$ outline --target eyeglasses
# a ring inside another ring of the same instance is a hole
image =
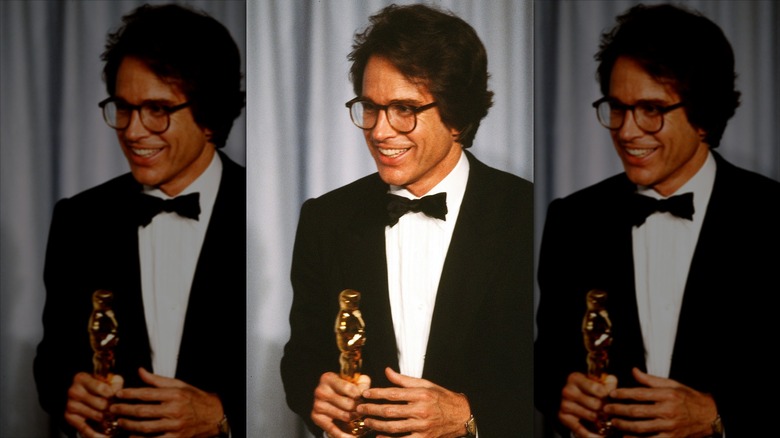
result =
[[[416,128],[417,119],[416,115],[421,112],[431,108],[437,105],[435,101],[425,105],[417,107],[401,103],[392,103],[388,105],[380,105],[364,99],[359,98],[355,98],[345,104],[349,109],[352,122],[358,127],[364,130],[368,130],[372,129],[376,126],[378,119],[380,110],[384,110],[389,124],[393,129],[402,134],[408,133],[412,131]]]
[[[685,102],[680,102],[667,106],[662,106],[647,102],[641,101],[634,105],[626,105],[615,101],[607,97],[604,97],[591,104],[596,109],[598,119],[601,125],[610,130],[618,130],[623,126],[627,110],[632,112],[634,120],[638,127],[648,134],[653,134],[659,131],[663,128],[665,114],[673,110],[684,106]]]
[[[140,105],[133,105],[110,97],[98,103],[102,110],[105,122],[112,128],[119,130],[125,129],[129,126],[132,116],[133,111],[139,110],[141,123],[149,131],[155,134],[160,134],[166,131],[170,124],[170,115],[189,106],[191,102],[185,102],[175,106],[168,106],[153,102],[146,102]]]

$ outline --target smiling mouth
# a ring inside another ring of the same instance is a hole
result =
[[[155,154],[161,150],[161,148],[130,148],[131,151],[134,155],[139,156],[145,158],[150,157]]]
[[[392,158],[397,157],[401,155],[410,149],[411,148],[399,149],[391,149],[379,148],[378,146],[377,150],[379,151],[381,155]]]
[[[643,149],[629,148],[627,147],[623,149],[630,155],[630,156],[639,158],[644,157],[648,155],[653,152],[656,148],[641,148]]]

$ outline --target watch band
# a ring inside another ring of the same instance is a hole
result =
[[[711,423],[712,433],[711,438],[723,438],[724,430],[722,423],[722,421],[720,415],[718,414],[715,420]]]
[[[227,417],[224,413],[222,418],[217,425],[219,434],[216,436],[219,438],[229,438],[230,434],[230,429]]]
[[[466,432],[467,432],[466,438],[476,438],[477,434],[477,426],[475,418],[473,414],[471,414],[469,418],[465,423]]]

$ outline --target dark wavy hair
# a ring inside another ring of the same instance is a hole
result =
[[[493,92],[488,89],[487,55],[484,46],[473,28],[463,20],[453,15],[424,5],[397,6],[392,4],[371,17],[369,27],[354,36],[353,50],[347,58],[352,62],[350,77],[356,95],[361,96],[364,70],[371,56],[379,56],[389,61],[405,76],[411,81],[425,85],[436,101],[443,121],[446,125],[459,131],[458,141],[465,147],[471,146],[480,123],[492,105]]]
[[[106,46],[101,58],[105,62],[103,76],[109,96],[113,96],[115,92],[117,72],[124,57],[135,57],[142,61],[159,77],[177,84],[190,102],[195,122],[200,126],[212,130],[211,141],[218,147],[224,146],[235,119],[239,116],[245,104],[245,92],[241,90],[241,61],[238,47],[227,29],[219,22],[203,12],[172,4],[158,6],[144,5],[124,16],[122,26],[115,32],[108,35]]]
[[[733,50],[721,29],[714,23],[699,13],[671,5],[646,6],[639,4],[617,18],[617,26],[602,35],[600,49],[595,57],[599,64],[596,76],[603,94],[608,95],[612,69],[618,57],[628,57],[638,62],[655,79],[669,84],[686,104],[684,108],[691,124],[705,132],[705,141],[712,149],[718,146],[727,123],[739,105],[740,92],[735,89],[736,74]]]

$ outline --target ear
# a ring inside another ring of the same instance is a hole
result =
[[[461,131],[455,128],[450,128],[451,138],[452,136],[453,141],[458,142],[459,142],[459,138],[461,134]]]
[[[704,142],[706,138],[707,134],[705,130],[701,128],[697,128],[697,133],[699,138],[701,142]]]
[[[213,135],[213,131],[211,129],[207,128],[203,128],[204,135],[206,138],[208,142],[212,142]]]

